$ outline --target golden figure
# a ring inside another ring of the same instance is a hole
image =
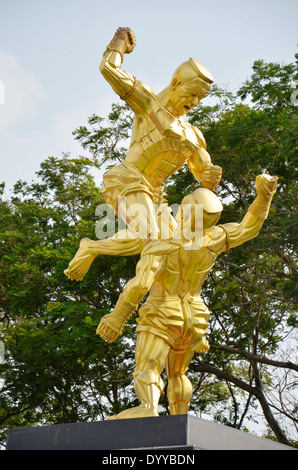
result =
[[[212,165],[202,133],[180,118],[207,96],[213,77],[201,63],[192,58],[182,64],[175,72],[169,86],[157,96],[148,86],[120,68],[124,54],[132,52],[135,45],[135,36],[129,28],[118,28],[104,55],[100,70],[117,94],[126,101],[135,113],[130,147],[126,159],[104,175],[102,191],[106,201],[126,224],[127,229],[111,238],[93,241],[83,238],[79,249],[65,273],[69,278],[81,280],[98,254],[120,255],[141,254],[134,278],[128,282],[113,311],[101,319],[96,332],[105,340],[112,343],[121,334],[129,317],[136,311],[141,300],[149,293],[148,298],[139,310],[135,359],[134,387],[141,404],[109,419],[157,416],[160,396],[164,387],[160,372],[166,367],[168,379],[167,393],[171,414],[187,414],[192,394],[192,386],[185,374],[195,351],[204,352],[210,348],[205,336],[210,312],[201,297],[201,289],[207,275],[220,254],[257,236],[268,214],[272,198],[277,188],[277,178],[263,174],[256,178],[257,197],[240,224],[232,223],[216,225],[223,209],[221,202],[213,191],[221,179],[222,168]],[[183,199],[175,220],[165,200],[163,185],[168,178],[186,162],[201,187]],[[139,222],[143,237],[128,236],[135,216],[127,210],[135,204],[140,205],[143,209]],[[194,214],[197,203],[203,205],[203,231],[201,244],[197,244],[196,233],[202,229]],[[165,223],[169,231],[169,237],[161,237]],[[191,212],[185,210],[190,204]]]
[[[102,193],[107,203],[126,224],[128,228],[134,223],[135,213],[129,213],[129,208],[136,204],[140,204],[144,207],[143,218],[138,220],[143,241],[134,239],[122,233],[115,235],[116,239],[121,238],[124,251],[133,254],[140,253],[147,240],[161,238],[161,221],[167,220],[169,236],[163,238],[171,238],[176,225],[166,202],[163,184],[166,180],[186,162],[195,178],[204,187],[213,191],[220,181],[222,172],[221,167],[212,164],[210,156],[207,151],[204,137],[200,130],[180,118],[199,103],[201,99],[207,96],[213,79],[211,73],[196,59],[191,58],[177,68],[168,87],[157,95],[150,87],[120,68],[124,55],[133,51],[136,43],[134,33],[128,28],[118,28],[112,40],[106,49],[100,66],[100,70],[113,89],[134,111],[134,117],[130,147],[125,160],[108,171],[103,178]],[[66,272],[71,279],[81,280],[88,270],[94,258],[84,251],[86,244],[84,239],[79,250]],[[102,246],[101,239],[92,244],[100,255]],[[159,205],[157,215],[154,204]]]
[[[133,418],[137,417],[158,416],[158,404],[164,385],[160,375],[165,365],[168,378],[167,396],[169,401],[171,414],[187,414],[192,395],[192,386],[185,373],[195,352],[203,352],[209,349],[208,343],[204,337],[207,330],[207,323],[210,314],[201,297],[201,289],[207,275],[220,254],[257,236],[268,214],[272,198],[276,190],[278,178],[264,174],[256,177],[256,186],[257,196],[241,223],[229,223],[222,225],[216,225],[222,211],[222,204],[214,193],[204,188],[199,188],[183,200],[177,215],[178,229],[181,225],[192,226],[195,222],[192,212],[186,218],[183,209],[186,204],[203,204],[203,236],[201,248],[189,251],[189,245],[193,241],[183,237],[183,229],[181,237],[167,240],[150,241],[143,250],[136,271],[136,275],[126,286],[113,311],[102,318],[96,332],[105,340],[112,342],[121,334],[127,320],[137,308],[140,301],[150,291],[148,298],[139,311],[137,331],[138,336],[135,357],[134,385],[137,396],[141,402],[140,406],[126,410],[111,419]],[[117,241],[113,239],[114,248],[116,252]],[[123,253],[119,244],[119,256]]]

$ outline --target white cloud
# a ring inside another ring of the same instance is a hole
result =
[[[1,94],[2,100],[0,106],[0,131],[11,132],[15,125],[24,120],[36,116],[40,102],[46,99],[46,94],[42,82],[33,71],[28,70],[11,54],[7,52],[0,46],[0,70]]]

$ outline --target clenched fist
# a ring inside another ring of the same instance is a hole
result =
[[[276,191],[278,178],[277,176],[271,176],[268,174],[262,174],[256,177],[256,188],[257,194],[267,200],[271,199]]]
[[[222,175],[222,169],[221,167],[217,165],[213,165],[212,163],[206,163],[204,171],[202,177],[202,184],[204,187],[213,191],[219,183],[221,179]]]
[[[123,56],[126,52],[128,54],[132,52],[136,44],[136,41],[135,36],[133,32],[130,28],[126,27],[119,27],[115,33],[113,38],[109,44],[106,49],[106,51],[109,51],[114,50],[119,52],[123,59]]]
[[[102,318],[97,328],[96,333],[101,336],[104,340],[110,343],[114,342],[122,333],[125,324],[124,322],[124,325],[120,325],[116,315],[114,315],[112,311],[111,313],[104,316]]]

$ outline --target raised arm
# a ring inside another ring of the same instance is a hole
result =
[[[247,213],[240,224],[234,223],[229,223],[221,226],[226,233],[226,242],[227,248],[237,247],[245,242],[254,238],[258,235],[261,228],[268,215],[272,199],[276,191],[278,177],[265,174],[261,174],[256,179],[256,185],[257,197],[249,208]]]
[[[146,111],[146,108],[150,99],[150,95],[145,85],[128,72],[120,68],[123,61],[124,54],[128,54],[132,52],[136,43],[135,37],[133,31],[128,28],[120,28],[117,29],[112,40],[107,47],[103,56],[103,59],[99,68],[104,77],[112,87],[116,94],[118,94],[122,100],[126,101],[129,106],[136,112],[141,114]]]

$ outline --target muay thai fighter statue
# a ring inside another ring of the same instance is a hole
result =
[[[137,332],[138,336],[135,356],[134,385],[136,394],[141,403],[139,406],[124,411],[111,418],[116,419],[158,416],[158,404],[164,385],[160,374],[166,365],[168,380],[167,393],[171,414],[187,414],[192,395],[192,385],[185,373],[195,352],[205,352],[210,347],[204,336],[207,330],[209,312],[201,297],[201,289],[208,273],[221,253],[238,246],[257,236],[268,214],[272,198],[276,190],[278,178],[263,174],[257,177],[256,182],[257,197],[250,207],[241,223],[229,223],[222,225],[216,225],[223,209],[220,200],[211,190],[200,188],[184,198],[177,215],[179,237],[147,244],[143,250],[136,271],[136,275],[125,287],[113,311],[102,318],[96,332],[108,342],[112,342],[121,334],[128,319],[137,308],[140,301],[149,292],[146,302],[139,310]],[[184,237],[182,228],[190,228],[195,222],[192,212],[185,215],[184,208],[186,204],[203,204],[203,235],[201,249],[190,250],[188,245],[196,241]],[[121,244],[117,247],[121,256]]]
[[[128,28],[118,28],[112,40],[106,49],[100,67],[100,71],[116,93],[135,111],[130,146],[125,160],[108,171],[103,178],[102,193],[107,204],[114,208],[115,214],[125,222],[128,228],[134,223],[135,214],[128,209],[137,204],[144,208],[142,215],[138,214],[138,222],[142,236],[138,239],[118,233],[114,238],[121,239],[123,248],[122,255],[139,254],[148,240],[155,240],[161,237],[162,224],[166,219],[170,239],[175,228],[175,221],[166,202],[163,186],[167,179],[186,162],[195,178],[204,187],[213,191],[220,181],[222,172],[221,167],[212,164],[210,156],[207,151],[204,137],[200,130],[180,118],[199,103],[201,99],[207,96],[213,79],[211,73],[200,62],[193,58],[181,64],[176,70],[168,87],[158,95],[144,83],[120,68],[124,55],[133,51],[136,43],[134,33]],[[65,273],[71,279],[81,280],[88,270],[95,256],[99,254],[111,254],[109,242],[105,240],[91,241],[83,238],[77,253]],[[158,205],[158,214],[154,206]],[[93,254],[90,253],[91,244]]]

